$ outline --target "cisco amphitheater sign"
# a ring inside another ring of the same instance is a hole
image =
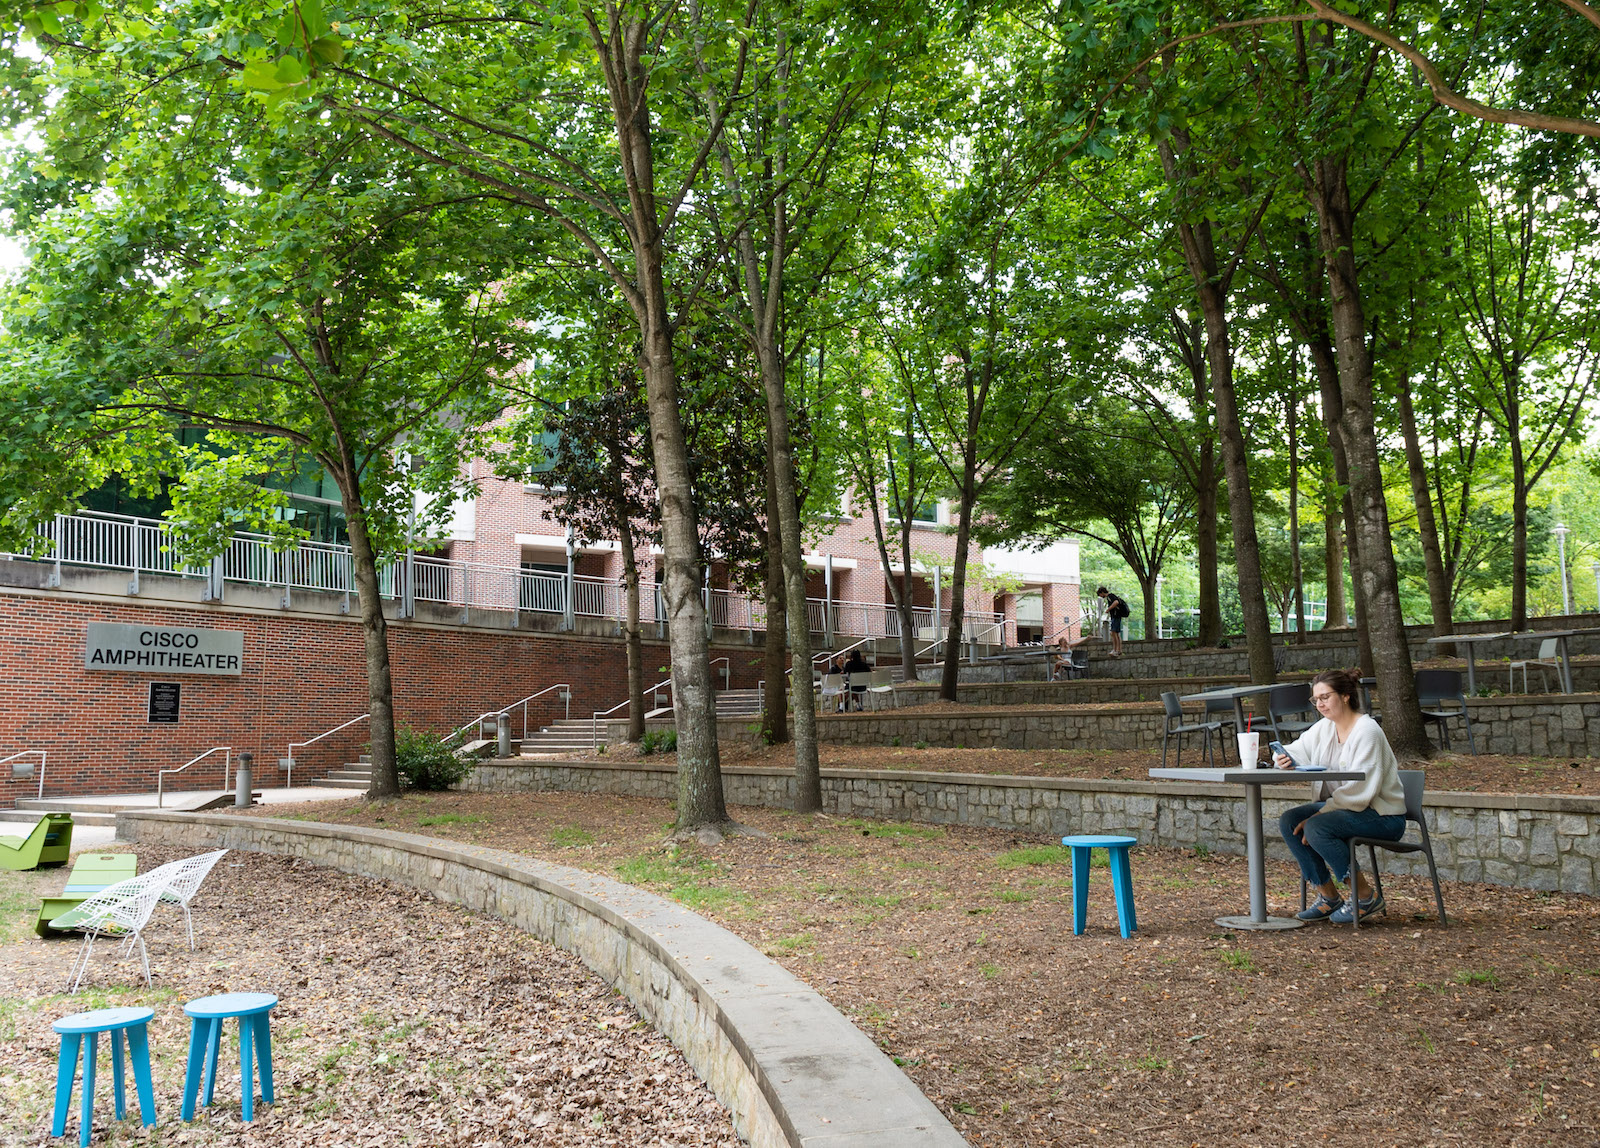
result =
[[[87,627],[85,669],[104,671],[180,673],[207,675],[241,675],[245,634],[241,631],[144,626],[125,624],[90,622]]]

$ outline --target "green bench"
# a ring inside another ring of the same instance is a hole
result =
[[[42,865],[62,865],[69,858],[73,824],[71,815],[64,813],[46,813],[25,838],[0,834],[0,869],[15,871],[31,870]]]
[[[137,868],[137,855],[129,853],[88,853],[80,856],[74,864],[62,896],[44,898],[34,928],[35,933],[45,938],[68,930],[51,928],[50,922],[66,914],[88,897],[111,885],[135,876]]]

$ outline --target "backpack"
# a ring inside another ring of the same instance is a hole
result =
[[[1125,600],[1118,598],[1109,611],[1111,617],[1121,619],[1128,618],[1131,613],[1130,608]]]

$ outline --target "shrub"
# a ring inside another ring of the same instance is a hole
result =
[[[639,742],[641,754],[646,756],[658,753],[671,753],[677,750],[677,734],[675,729],[647,731]]]
[[[407,788],[423,790],[445,790],[463,780],[474,768],[470,761],[457,756],[449,744],[437,734],[401,726],[396,731],[396,762],[402,785]]]

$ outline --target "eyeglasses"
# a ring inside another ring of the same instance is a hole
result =
[[[1313,703],[1319,705],[1330,703],[1340,695],[1332,692],[1318,694],[1314,693],[1312,696]]]

